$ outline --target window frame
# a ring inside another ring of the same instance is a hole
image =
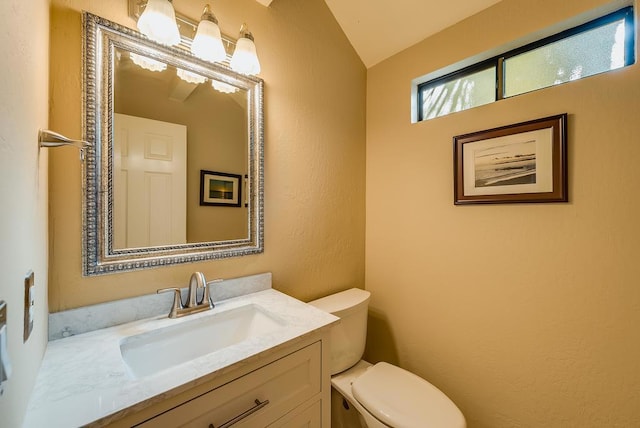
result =
[[[498,61],[499,57],[493,57],[479,62],[478,62],[440,77],[418,84],[417,91],[418,89],[418,121],[422,121],[425,120],[424,103],[424,88],[427,87],[437,86],[451,82],[471,75],[477,72],[487,70],[493,68],[495,72],[495,76],[496,82],[500,79],[498,71]],[[496,84],[494,95],[496,98],[498,95],[498,88]],[[437,116],[431,119],[434,119],[442,116]],[[492,101],[495,102],[497,98]],[[452,113],[448,113],[444,115],[451,114]]]
[[[624,20],[625,25],[624,56],[624,64],[622,68],[635,63],[635,27],[634,6],[631,5],[568,29],[491,57],[433,79],[417,84],[418,122],[425,121],[424,102],[424,89],[448,83],[492,67],[495,69],[495,102],[523,94],[518,94],[507,97],[504,96],[505,60],[556,42],[609,24],[619,20]],[[434,117],[435,118],[445,116],[448,114]]]

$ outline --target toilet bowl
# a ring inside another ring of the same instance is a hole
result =
[[[385,362],[374,364],[361,360],[366,339],[367,312],[370,295],[368,291],[352,288],[308,303],[341,318],[341,322],[331,329],[331,362],[332,386],[358,413],[363,426],[370,428],[425,428],[466,428],[466,423],[463,415],[453,402],[443,393],[429,382],[410,372]]]

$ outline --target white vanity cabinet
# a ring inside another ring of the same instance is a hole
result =
[[[330,427],[330,377],[328,369],[328,344],[326,334],[322,333],[302,341],[294,346],[284,347],[270,356],[255,361],[220,377],[139,412],[112,423],[112,427],[166,428],[171,427],[209,428],[310,427]]]
[[[215,389],[138,425],[142,428],[179,427],[226,427],[232,425],[237,428],[246,427],[267,427],[273,423],[277,426],[289,426],[276,424],[280,418],[307,402],[321,393],[321,343],[316,342]]]

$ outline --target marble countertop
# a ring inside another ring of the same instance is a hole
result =
[[[196,386],[240,367],[250,361],[265,357],[276,351],[336,322],[338,318],[272,289],[254,293],[218,302],[213,310],[176,319],[170,319],[165,315],[145,319],[49,342],[28,408],[24,427],[37,427],[48,426],[55,420],[55,426],[74,427],[90,424],[98,426],[136,412],[148,406],[167,399],[191,386]],[[129,374],[120,354],[120,341],[125,337],[234,309],[247,304],[257,304],[287,323],[285,327],[259,337],[255,337],[152,375],[136,380]]]

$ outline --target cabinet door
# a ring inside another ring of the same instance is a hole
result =
[[[321,391],[321,342],[317,342],[230,382],[138,425],[145,428],[154,427],[162,428],[175,427],[205,428],[227,426],[233,421],[233,428],[250,427],[265,427],[283,416]]]

